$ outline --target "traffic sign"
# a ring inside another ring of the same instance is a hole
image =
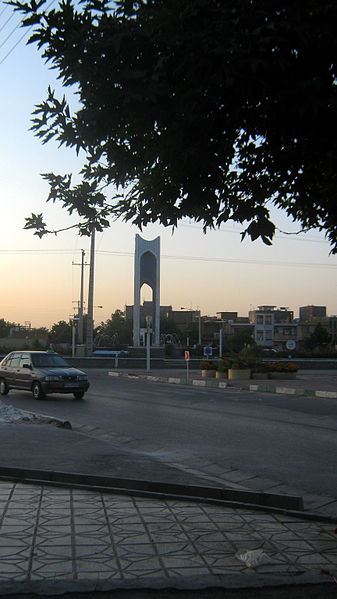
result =
[[[185,353],[185,361],[189,361],[190,357],[190,352],[188,351],[183,352]]]
[[[213,348],[210,346],[206,346],[203,348],[203,352],[204,356],[208,356],[208,357],[212,356],[213,352]]]
[[[293,340],[287,340],[286,344],[286,348],[289,350],[294,350],[296,347],[296,342]]]

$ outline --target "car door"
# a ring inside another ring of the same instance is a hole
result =
[[[5,381],[8,387],[9,385],[10,387],[11,375],[11,362],[13,355],[14,354],[10,354],[2,361],[1,366],[1,373],[0,371],[1,376]]]
[[[32,375],[32,371],[31,358],[29,353],[22,353],[20,357],[19,366],[15,374],[16,380],[15,384],[17,388],[24,389],[30,389],[31,387]]]
[[[4,377],[9,387],[16,387],[17,372],[19,368],[20,358],[20,353],[14,351],[13,353],[3,369],[4,371]]]

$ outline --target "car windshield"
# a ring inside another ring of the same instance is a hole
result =
[[[38,367],[51,367],[55,368],[60,367],[70,367],[63,358],[57,354],[47,353],[45,354],[35,354],[31,355],[33,366]]]

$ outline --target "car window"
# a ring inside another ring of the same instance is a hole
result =
[[[29,365],[31,364],[30,355],[28,354],[22,354],[20,360],[20,367],[22,368],[24,364],[28,364]]]
[[[62,357],[57,354],[49,353],[44,354],[32,354],[31,359],[32,357],[32,362],[34,366],[39,368],[50,367],[54,368],[57,367],[70,367],[67,363]]]
[[[4,358],[1,362],[1,366],[9,366],[10,362],[12,358],[12,354],[10,354]]]
[[[10,364],[10,367],[19,367],[21,354],[13,354]]]

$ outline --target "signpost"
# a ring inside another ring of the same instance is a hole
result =
[[[147,372],[150,372],[150,352],[151,342],[150,338],[152,331],[151,327],[152,323],[152,317],[150,316],[146,316],[147,329],[146,340],[146,368]]]
[[[190,352],[188,351],[183,352],[185,353],[186,369],[186,373],[187,381],[189,378],[189,368]]]

